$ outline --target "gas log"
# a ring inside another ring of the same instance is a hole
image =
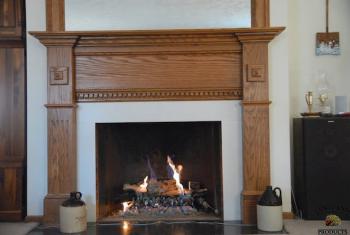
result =
[[[123,189],[125,193],[122,199],[126,200],[122,203],[124,208],[118,213],[123,216],[133,216],[141,214],[149,216],[163,216],[180,214],[183,215],[192,215],[198,213],[201,211],[219,213],[219,211],[208,203],[205,198],[207,192],[207,188],[201,188],[199,182],[189,182],[189,188],[187,189],[179,190],[176,180],[172,179],[159,180],[151,179],[146,183],[147,176],[144,181],[136,184],[124,184]],[[141,189],[147,183],[146,190]],[[121,204],[120,197],[116,201]]]

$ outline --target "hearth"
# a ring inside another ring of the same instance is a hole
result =
[[[139,220],[200,220],[223,219],[223,211],[222,176],[221,153],[221,122],[169,122],[147,123],[96,123],[97,162],[97,216],[99,221]]]

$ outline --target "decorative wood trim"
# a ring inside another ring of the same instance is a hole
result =
[[[21,39],[11,40],[1,40],[0,38],[0,49],[3,48],[25,48],[25,41]]]
[[[269,28],[256,28],[252,29],[249,31],[244,31],[236,32],[235,34],[240,42],[242,43],[253,42],[269,42],[281,33],[285,28],[286,27],[273,27]]]
[[[258,105],[264,106],[268,106],[273,102],[271,101],[243,101],[240,103],[244,106],[250,106],[248,105],[256,106],[260,106]]]
[[[68,37],[74,37],[79,36],[81,39],[81,46],[97,46],[100,44],[94,40],[103,40],[106,44],[115,43],[113,40],[120,40],[122,44],[126,44],[137,45],[137,42],[144,45],[150,42],[155,43],[154,39],[162,38],[167,39],[172,36],[179,39],[179,35],[182,35],[182,43],[186,42],[191,43],[193,35],[202,35],[202,42],[215,42],[219,39],[229,42],[227,34],[231,34],[231,37],[235,35],[247,35],[256,36],[256,39],[266,36],[270,36],[272,38],[277,35],[285,29],[285,27],[265,27],[263,28],[243,28],[201,29],[170,29],[148,30],[129,30],[95,31],[70,31],[60,32],[38,31],[31,31],[29,33],[39,39],[44,38],[56,38],[58,39]],[[214,38],[209,35],[215,35]],[[148,38],[153,35],[153,38]]]
[[[11,211],[0,211],[0,221],[15,222],[21,221],[23,218],[23,214],[21,210],[15,210]]]
[[[25,217],[25,222],[34,222],[41,223],[43,222],[43,218],[42,214],[41,216],[29,216],[31,215]]]
[[[75,104],[45,104],[44,106],[47,108],[75,108],[78,106]]]
[[[25,37],[24,33],[25,31],[23,27],[25,25],[23,24],[24,18],[24,0],[2,0],[0,3],[0,41],[5,40],[22,41]],[[1,5],[6,5],[6,7],[1,7]]]
[[[75,35],[70,35],[54,36],[50,34],[48,35],[44,35],[37,37],[43,45],[47,46],[48,47],[52,47],[59,46],[63,47],[65,46],[69,47],[73,47],[76,43],[79,36]]]
[[[23,168],[25,164],[23,161],[24,157],[25,156],[4,156],[4,158],[11,159],[19,159],[17,160],[8,160],[2,161],[4,160],[0,160],[0,168]]]
[[[283,212],[283,219],[295,219],[295,216],[293,212]]]
[[[269,27],[270,25],[270,7],[269,0],[251,0],[251,27]]]
[[[247,82],[264,82],[266,78],[265,77],[265,65],[249,65],[248,63],[247,68]]]
[[[240,100],[242,97],[242,88],[231,88],[233,89],[221,88],[223,89],[217,88],[219,89],[176,89],[155,89],[115,90],[76,90],[76,98],[77,102],[102,102],[125,101],[146,101],[169,100]]]
[[[69,194],[61,194],[57,193],[59,194],[49,194],[45,197],[44,202],[44,213],[43,222],[48,225],[53,225],[57,226],[59,223],[59,208],[62,203],[69,198]]]
[[[242,194],[242,223],[247,224],[256,224],[257,222],[257,212],[256,207],[258,199],[259,199],[263,192],[261,191],[243,191]]]
[[[46,30],[50,32],[56,32],[65,31],[65,0],[46,0]]]
[[[67,85],[69,82],[69,75],[68,73],[69,67],[50,67],[50,76],[49,81],[50,79],[50,85]]]

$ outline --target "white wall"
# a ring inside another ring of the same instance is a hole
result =
[[[282,189],[283,197],[283,211],[291,211],[290,174],[290,152],[289,107],[289,97],[288,50],[289,31],[288,30],[288,0],[270,0],[270,20],[271,26],[287,26],[287,28],[276,38],[269,44],[269,72],[270,78],[269,83],[270,99],[272,102],[270,110],[270,137],[271,181],[271,185],[280,187]]]
[[[209,102],[163,102],[133,103],[94,104],[80,104],[78,110],[78,160],[81,166],[78,170],[78,189],[82,191],[90,207],[89,220],[94,220],[95,187],[94,180],[95,169],[92,162],[94,158],[94,143],[92,139],[94,121],[141,121],[135,114],[136,109],[144,109],[143,115],[144,121],[163,121],[176,115],[178,120],[223,120],[223,141],[224,183],[228,186],[224,192],[225,214],[225,219],[239,219],[240,213],[240,202],[239,195],[241,191],[242,180],[241,151],[241,122],[240,117],[241,113],[237,101],[211,101]],[[28,164],[28,215],[41,215],[43,211],[42,205],[43,199],[47,192],[47,157],[46,146],[47,142],[46,131],[46,112],[42,105],[46,103],[46,49],[37,41],[28,35]],[[284,32],[270,44],[270,96],[273,103],[271,107],[271,167],[272,183],[281,187],[284,193],[284,211],[290,211],[290,203],[289,136],[288,123],[289,119],[288,52],[288,33]],[[27,30],[45,30],[45,16],[44,0],[27,0]],[[271,0],[271,21],[273,25],[287,25],[288,0]],[[154,117],[152,113],[146,110],[163,110],[165,114],[160,117]],[[199,117],[197,111],[204,111],[205,108],[208,113]],[[111,114],[106,117],[99,116],[100,114],[107,111]],[[196,5],[191,5],[195,11]],[[92,148],[84,148],[88,145]],[[162,19],[160,23],[165,23]]]
[[[27,215],[43,215],[43,199],[47,192],[47,120],[45,104],[47,99],[46,69],[47,65],[46,48],[30,35],[27,35]],[[27,31],[42,30],[46,30],[45,13],[45,0],[27,0],[26,5]]]
[[[292,0],[289,7],[290,15],[290,33],[292,37],[290,41],[290,60],[291,104],[291,111],[293,116],[299,116],[299,113],[306,111],[306,107],[304,95],[308,90],[316,92],[317,88],[315,80],[318,71],[323,71],[327,72],[333,91],[333,95],[346,95],[350,98],[350,68],[349,64],[350,58],[350,28],[348,22],[350,22],[350,0],[338,0],[330,1],[329,13],[330,31],[335,32],[340,32],[340,39],[341,55],[337,56],[315,56],[315,40],[317,32],[325,32],[325,1],[313,0],[303,1],[305,0]]]

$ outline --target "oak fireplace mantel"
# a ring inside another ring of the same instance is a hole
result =
[[[268,1],[251,1],[259,3],[259,9],[255,9],[253,25],[265,22],[260,28],[218,29],[153,30],[73,32],[64,30],[64,20],[59,12],[64,12],[64,0],[47,0],[47,32],[31,32],[47,49],[48,61],[47,66],[48,96],[46,105],[48,112],[48,193],[44,201],[44,222],[49,223],[58,223],[58,205],[67,198],[69,192],[76,190],[77,175],[76,154],[76,113],[77,103],[86,102],[156,101],[169,100],[242,100],[243,126],[243,168],[242,217],[243,223],[254,223],[256,219],[256,201],[270,181],[269,142],[269,110],[268,75],[268,43],[285,28],[281,27],[268,27],[267,18],[268,14],[261,14],[261,2],[268,3]]]

